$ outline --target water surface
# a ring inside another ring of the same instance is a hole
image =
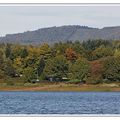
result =
[[[120,92],[0,92],[0,114],[120,114]]]

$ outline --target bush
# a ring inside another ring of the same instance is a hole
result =
[[[39,80],[42,80],[40,81],[45,80],[45,75],[42,73],[39,78]]]
[[[3,79],[5,76],[4,72],[1,70],[0,71],[0,79]]]
[[[71,80],[70,80],[66,83],[70,83],[73,84],[71,83],[75,84],[82,83],[84,82],[78,79],[73,79]]]
[[[119,83],[119,81],[112,81],[108,79],[103,79],[103,81],[102,79],[103,83],[105,83],[109,84],[114,82],[115,83]]]
[[[7,79],[6,84],[10,86],[14,86],[14,82],[12,80],[8,80]]]
[[[97,79],[92,77],[90,77],[86,80],[86,84],[97,84],[102,83],[102,80]]]

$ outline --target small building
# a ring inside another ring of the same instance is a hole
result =
[[[62,81],[62,77],[55,76],[53,75],[48,75],[50,76],[46,76],[46,80],[50,81],[51,82],[58,82]]]
[[[31,80],[31,83],[38,83],[39,81],[39,79],[35,79]]]
[[[56,76],[54,75],[50,75],[46,77],[46,81],[47,80],[51,82],[60,82],[67,81],[69,79],[65,77]]]
[[[64,77],[62,77],[62,81],[68,81],[69,79],[70,78]]]

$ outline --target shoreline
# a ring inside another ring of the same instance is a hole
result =
[[[63,84],[54,84],[42,85],[38,84],[31,86],[33,85],[29,86],[2,86],[0,87],[0,91],[34,91],[49,92],[120,92],[120,86],[119,86],[116,84],[103,84],[93,85],[89,85],[83,84],[85,85],[71,84],[67,84],[61,83]]]

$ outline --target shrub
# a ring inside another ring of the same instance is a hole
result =
[[[93,77],[89,77],[86,81],[86,84],[97,84],[102,83],[102,80],[97,79]]]
[[[8,80],[7,79],[6,84],[10,86],[14,86],[14,82],[12,80]]]
[[[80,80],[77,79],[73,79],[67,82],[68,83],[76,83],[74,84],[80,83]]]

